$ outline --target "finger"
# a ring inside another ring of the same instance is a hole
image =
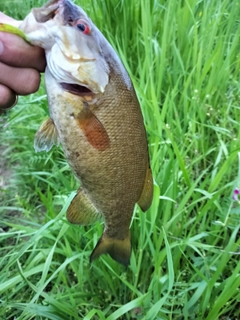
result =
[[[45,69],[46,64],[44,51],[41,47],[32,46],[25,42],[23,39],[16,35],[5,32],[0,32],[0,61],[12,66],[21,67],[28,67],[36,69],[42,73]]]
[[[27,68],[19,68],[11,67],[0,62],[0,84],[2,84],[9,88],[15,92],[19,95],[25,95],[36,92],[38,90],[40,83],[40,74],[35,69]]]
[[[3,85],[0,85],[0,112],[1,114],[1,110],[7,109],[12,107],[14,104],[16,100],[16,95],[12,90],[7,87]]]

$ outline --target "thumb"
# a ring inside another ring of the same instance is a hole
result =
[[[0,13],[0,22],[3,23],[9,24],[13,26],[18,28],[22,22],[23,21],[19,21],[12,18],[8,16],[1,12]]]

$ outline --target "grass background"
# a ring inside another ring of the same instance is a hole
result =
[[[155,181],[154,199],[151,207],[145,215],[136,206],[131,228],[133,247],[130,267],[126,269],[105,256],[89,265],[89,256],[102,231],[102,226],[98,223],[91,227],[82,227],[71,225],[66,221],[65,213],[74,191],[78,186],[63,156],[61,148],[56,148],[48,153],[34,153],[33,146],[34,135],[40,124],[47,116],[47,102],[43,84],[37,94],[19,98],[18,106],[0,118],[1,164],[0,227],[0,319],[109,319],[169,319],[240,320],[240,205],[232,197],[234,188],[240,187],[240,158],[239,147],[240,129],[240,81],[239,77],[240,61],[240,0],[190,0],[177,1],[155,0],[77,0],[116,49],[130,74],[140,101],[148,134],[151,165]],[[0,9],[20,20],[29,12],[31,7],[41,6],[43,0],[7,1],[0,0]]]

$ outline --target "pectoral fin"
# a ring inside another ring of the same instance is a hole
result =
[[[82,188],[80,188],[70,204],[67,211],[67,219],[70,223],[74,224],[85,225],[93,224],[95,222],[101,219],[101,215],[97,210],[96,208]]]
[[[27,42],[30,43],[30,42],[24,32],[19,29],[18,28],[8,24],[2,23],[0,23],[0,32],[5,32],[17,35]]]
[[[144,186],[139,200],[138,203],[139,207],[140,205],[141,210],[145,212],[150,206],[152,201],[153,195],[153,181],[151,169],[148,163],[146,174]]]
[[[81,112],[77,115],[76,120],[77,120],[80,127],[88,141],[93,147],[100,151],[103,151],[109,147],[110,147],[110,140],[108,135],[107,132],[102,124],[99,120],[88,107],[84,107]]]
[[[34,147],[36,152],[45,151],[49,151],[55,143],[57,145],[59,144],[59,140],[57,130],[52,119],[48,117],[48,119],[44,121],[37,132],[35,136],[34,143]]]
[[[108,254],[112,257],[111,258],[120,263],[126,266],[129,265],[130,261],[131,250],[130,231],[129,231],[127,235],[127,236],[122,239],[113,238],[109,237],[104,233],[100,239],[99,240],[90,257],[90,262],[99,257],[100,255],[104,254]]]

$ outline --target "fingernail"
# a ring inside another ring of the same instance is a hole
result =
[[[1,55],[4,49],[3,43],[0,41],[0,55]]]
[[[0,107],[0,112],[3,111],[1,112],[7,111],[13,108],[18,102],[18,95],[15,96],[15,101],[14,102],[11,106],[7,107]]]

